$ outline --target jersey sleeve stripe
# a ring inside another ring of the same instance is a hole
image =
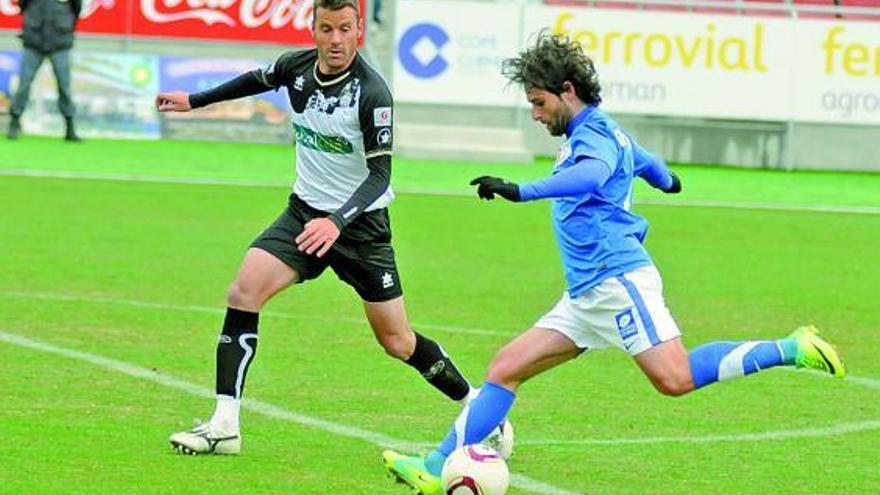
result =
[[[389,156],[393,155],[393,152],[390,150],[380,150],[371,152],[365,154],[365,158],[368,159],[380,156],[388,155]]]

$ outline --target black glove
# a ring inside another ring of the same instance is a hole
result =
[[[470,185],[478,185],[477,193],[480,198],[488,200],[494,199],[496,194],[510,201],[515,202],[521,201],[520,193],[518,185],[501,178],[488,176],[481,176],[470,181]]]
[[[672,178],[672,185],[668,188],[664,190],[665,193],[674,194],[680,193],[682,190],[682,185],[679,177],[675,173],[670,171],[670,174]]]

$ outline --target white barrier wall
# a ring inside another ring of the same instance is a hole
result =
[[[871,125],[880,123],[880,23],[840,22],[717,15],[652,12],[535,5],[516,7],[506,4],[408,0],[399,2],[394,82],[397,99],[404,102],[507,106],[512,99],[523,104],[521,95],[513,95],[499,72],[501,61],[527,46],[542,28],[578,39],[598,67],[606,108],[613,112],[670,116]]]

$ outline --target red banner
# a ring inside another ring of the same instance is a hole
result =
[[[77,32],[83,32],[118,35],[125,35],[127,31],[126,27],[128,23],[126,21],[130,16],[131,6],[128,0],[83,0],[83,7],[77,27]]]
[[[130,18],[129,11],[131,13],[130,0],[85,0],[77,27],[77,32],[84,32],[102,34],[123,35],[127,34],[127,24],[126,20]],[[18,0],[0,0],[0,29],[13,29],[20,30],[22,21]]]
[[[259,41],[296,45],[310,44],[312,39],[310,30],[314,0],[134,0],[138,6],[135,13],[132,32],[137,35],[160,36],[171,36],[183,38]]]
[[[17,0],[0,0],[0,29],[21,29],[21,18],[19,15],[20,11]]]
[[[77,32],[130,36],[141,36],[196,39],[208,41],[243,41],[273,43],[289,45],[310,45],[312,41],[311,26],[314,0],[85,0]],[[0,29],[21,29],[21,18],[17,0],[0,0]],[[361,12],[365,13],[365,0],[360,0]]]

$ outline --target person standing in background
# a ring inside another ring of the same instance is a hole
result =
[[[65,120],[66,127],[65,140],[71,142],[81,142],[75,131],[74,122],[75,108],[71,95],[71,72],[70,51],[73,45],[75,28],[82,8],[82,0],[20,0],[21,12],[24,18],[22,35],[23,51],[19,74],[19,85],[10,107],[11,119],[6,138],[13,140],[18,138],[21,133],[20,119],[29,101],[31,85],[38,70],[45,58],[50,59],[58,87],[58,108]]]
[[[373,4],[372,15],[373,21],[378,25],[382,24],[381,14],[382,6],[382,0],[373,0]]]

